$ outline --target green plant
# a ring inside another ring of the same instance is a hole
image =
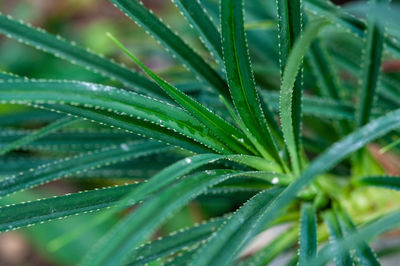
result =
[[[190,80],[190,85],[200,89],[193,91],[181,89],[157,75],[111,34],[110,39],[143,70],[147,77],[66,41],[0,14],[0,31],[10,37],[101,74],[113,81],[111,86],[79,81],[57,80],[33,80],[6,73],[0,73],[0,104],[19,104],[32,106],[45,110],[38,113],[45,120],[49,111],[59,112],[63,116],[29,135],[12,128],[1,143],[0,154],[8,157],[10,151],[23,147],[40,153],[50,153],[56,160],[36,165],[32,157],[24,158],[20,167],[29,165],[27,171],[7,176],[0,181],[0,195],[4,196],[64,177],[85,175],[102,167],[109,170],[107,177],[128,176],[129,170],[144,169],[158,172],[145,181],[146,176],[137,177],[129,184],[4,206],[0,213],[0,231],[7,231],[76,214],[110,208],[77,232],[84,233],[85,229],[105,222],[127,207],[135,205],[135,210],[125,215],[84,257],[81,265],[159,264],[192,265],[267,264],[285,251],[295,251],[290,262],[302,265],[321,265],[335,258],[337,264],[379,265],[378,259],[367,243],[380,234],[399,227],[400,216],[397,192],[383,190],[400,188],[400,177],[390,177],[365,145],[373,141],[380,145],[389,145],[394,153],[398,152],[398,141],[391,145],[400,125],[400,78],[394,74],[381,73],[381,62],[385,51],[388,58],[400,56],[396,31],[387,30],[373,15],[364,20],[324,0],[277,0],[277,10],[273,1],[253,1],[244,9],[244,0],[221,0],[219,8],[213,1],[174,0],[176,5],[196,31],[215,61],[205,59],[137,0],[110,0],[125,14],[145,29],[183,63],[199,79]],[[217,196],[241,202],[235,211],[179,232],[146,243],[166,221],[192,201]],[[279,236],[249,257],[243,255],[243,250],[258,233],[276,230],[283,224],[289,224],[290,229],[282,231]],[[249,32],[246,37],[244,11],[262,23],[254,23],[249,29],[261,27],[257,32]],[[30,110],[1,118],[4,129],[8,122],[29,115]],[[51,146],[52,142],[65,148],[74,154],[69,158]],[[159,162],[142,166],[145,157],[158,155]],[[119,129],[109,131],[83,120],[88,120]],[[58,138],[56,130],[71,126],[69,133]],[[255,63],[251,64],[247,41],[255,51]],[[211,18],[220,15],[220,30]],[[345,71],[347,78],[339,78],[339,71]],[[380,202],[388,192],[391,198]],[[329,242],[318,251],[318,245],[329,241]],[[256,87],[255,76],[262,86]],[[84,127],[83,133],[73,129]]]

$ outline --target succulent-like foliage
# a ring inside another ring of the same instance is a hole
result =
[[[398,159],[399,141],[394,140],[400,129],[400,77],[382,72],[382,61],[400,56],[399,31],[372,12],[366,19],[353,15],[358,6],[348,10],[337,7],[328,0],[288,0],[266,1],[222,0],[217,4],[211,0],[173,0],[204,45],[207,57],[198,52],[138,0],[110,0],[113,4],[151,35],[195,75],[186,82],[201,89],[195,94],[156,74],[114,35],[107,33],[110,40],[142,70],[143,74],[116,63],[64,39],[0,14],[0,33],[100,74],[108,80],[107,84],[62,80],[35,80],[8,73],[0,73],[0,105],[25,105],[30,107],[0,116],[0,197],[0,233],[86,212],[100,212],[93,223],[78,228],[70,235],[83,234],[88,227],[106,223],[125,213],[82,258],[81,265],[142,265],[146,263],[180,265],[266,265],[285,251],[292,256],[290,263],[302,265],[322,265],[333,259],[339,265],[379,265],[378,258],[368,243],[377,236],[400,226],[399,177],[391,176],[378,156],[389,152]],[[6,196],[62,178],[110,179],[123,178],[126,184],[24,202],[14,202]],[[152,236],[177,213],[195,201],[201,205],[222,197],[234,206],[184,230],[153,240]],[[45,126],[32,130],[23,129],[19,126],[34,118]],[[269,240],[262,247],[248,250],[255,238],[265,234]],[[389,192],[392,202],[377,205],[376,198]],[[371,1],[370,8],[388,9],[386,1]],[[367,147],[372,142],[383,147],[378,154]],[[376,195],[362,197],[364,208],[359,208],[357,195]],[[246,24],[248,18],[255,20],[251,27]]]

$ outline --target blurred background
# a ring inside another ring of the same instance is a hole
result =
[[[194,78],[155,41],[124,15],[108,1],[86,0],[0,0],[0,11],[44,29],[51,33],[58,34],[96,52],[124,63],[130,67],[135,68],[134,64],[106,37],[106,32],[112,33],[151,68],[163,76],[177,83]],[[97,213],[81,215],[64,220],[55,221],[30,228],[6,233],[0,235],[0,266],[33,265],[75,265],[86,252],[115,221],[110,221],[100,226],[93,226]],[[35,49],[6,38],[0,35],[0,71],[5,71],[32,78],[61,79],[81,80],[99,83],[111,83],[100,76]],[[1,199],[1,204],[9,204],[13,202],[19,202],[108,185],[103,179],[95,183],[83,180],[60,180],[27,192],[18,193],[6,199]],[[207,59],[204,47],[170,0],[143,0],[144,4],[151,9],[176,31],[183,34],[184,38]],[[226,212],[242,200],[228,201],[222,199],[209,206],[199,206],[194,203],[182,211],[164,226],[163,233],[167,233],[216,214]],[[257,69],[257,73],[266,73],[279,77],[279,71],[268,69],[268,60],[274,60],[273,65],[278,61],[270,58]],[[14,112],[18,106],[0,105],[0,115]],[[271,80],[265,80],[257,76],[259,84],[276,88],[278,84],[268,84]],[[24,126],[29,129],[41,126],[32,122]],[[337,5],[350,1],[336,0]],[[18,160],[15,164],[14,170],[18,170]],[[218,1],[209,0],[211,6]],[[253,53],[253,58],[257,58],[257,53]],[[250,4],[251,0],[245,1]]]

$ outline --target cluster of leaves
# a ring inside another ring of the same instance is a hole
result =
[[[112,85],[63,80],[34,80],[7,73],[0,73],[0,103],[27,105],[39,108],[34,112],[27,109],[1,117],[2,136],[0,145],[1,163],[0,196],[5,196],[61,178],[82,177],[126,178],[128,184],[3,206],[0,213],[0,231],[3,232],[77,214],[105,209],[96,223],[101,223],[130,206],[135,206],[134,211],[128,213],[95,245],[82,261],[82,265],[134,265],[148,263],[182,265],[266,265],[284,251],[296,250],[289,264],[320,265],[334,259],[340,265],[379,265],[378,259],[367,243],[376,236],[395,228],[400,224],[400,212],[392,207],[382,206],[360,214],[350,208],[357,204],[352,196],[355,191],[370,191],[368,187],[400,188],[400,178],[388,176],[365,146],[372,140],[382,145],[390,144],[400,125],[400,77],[381,72],[382,57],[400,57],[400,47],[397,31],[378,21],[376,16],[359,18],[325,0],[305,0],[251,1],[245,5],[243,0],[223,0],[217,5],[212,1],[174,0],[175,4],[198,34],[209,53],[207,59],[191,48],[184,40],[137,0],[110,0],[125,14],[142,27],[183,63],[196,78],[187,82],[186,86],[170,83],[153,72],[110,33],[109,38],[141,68],[145,76],[65,40],[0,14],[0,31],[9,37],[84,67],[112,80]],[[244,199],[237,210],[157,240],[149,241],[156,230],[191,201],[221,197],[233,200],[239,195]],[[260,232],[273,232],[284,225],[291,229],[281,231],[279,236],[248,256],[243,251]],[[48,125],[32,131],[17,129],[19,125],[34,118]],[[17,159],[11,151],[20,149],[32,152]],[[259,23],[244,24],[244,11],[247,15]],[[398,141],[389,147],[398,152]],[[42,159],[43,154],[50,155],[54,160]],[[251,55],[258,57],[253,65],[250,60]],[[388,8],[383,0],[379,8]],[[214,20],[219,17],[220,25],[216,26]],[[382,193],[379,189],[372,189],[373,193]],[[322,248],[318,249],[318,243],[326,243]]]

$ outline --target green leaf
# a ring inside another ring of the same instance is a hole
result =
[[[400,144],[400,138],[396,140],[382,148],[381,148],[379,152],[382,153],[384,153],[394,148]]]
[[[117,204],[121,198],[130,192],[137,184],[128,185],[89,191],[80,192],[62,196],[31,201],[12,205],[2,206],[0,214],[0,232],[18,229],[19,228],[57,219],[64,218],[76,214],[91,212],[100,210]],[[134,204],[133,202],[129,206]]]
[[[181,11],[185,17],[189,22],[191,26],[193,26],[200,35],[201,39],[218,62],[223,66],[222,53],[222,47],[221,43],[220,34],[217,29],[211,18],[207,13],[206,9],[198,1],[186,0],[173,0],[173,2]]]
[[[22,190],[64,177],[80,173],[80,172],[87,171],[107,165],[160,152],[169,148],[163,144],[152,141],[139,141],[141,142],[124,143],[119,146],[111,146],[111,147],[95,151],[88,152],[71,157],[56,160],[49,164],[45,164],[13,176],[7,178],[0,181],[0,196],[4,196],[14,192]]]
[[[359,127],[367,123],[370,119],[372,109],[375,99],[375,93],[378,83],[380,72],[382,58],[384,39],[384,29],[382,25],[379,25],[375,18],[369,18],[367,21],[367,34],[366,38],[365,51],[362,52],[363,56],[361,60],[362,64],[362,77],[363,77],[361,89],[361,98],[359,103],[357,125]]]
[[[285,72],[288,64],[289,56],[292,52],[296,41],[300,38],[303,23],[302,18],[302,10],[301,1],[281,0],[277,0],[278,29],[279,51],[279,58],[281,78],[281,91],[282,93],[283,84],[285,81]],[[296,154],[290,153],[291,148],[287,138],[284,131],[285,140],[288,146],[289,152],[291,156],[293,166],[295,174],[298,175],[301,169],[300,147],[301,127],[302,105],[302,93],[303,87],[302,82],[303,71],[302,66],[299,65],[296,69],[296,79],[292,87],[292,91],[290,94],[290,98],[291,106],[284,106],[280,105],[281,108],[289,107],[288,112],[290,112],[293,135],[294,140],[293,144],[296,150]],[[300,75],[297,77],[297,71],[300,71]],[[297,156],[298,157],[294,160],[293,156]],[[281,98],[284,96],[281,94]],[[283,123],[282,126],[284,128]]]
[[[216,233],[212,235],[205,245],[199,249],[196,253],[190,265],[230,265],[239,253],[252,238],[262,229],[263,223],[260,223],[260,218],[268,207],[270,201],[278,195],[281,190],[279,189],[271,189],[259,193],[247,202],[237,211],[218,229]]]
[[[52,123],[34,132],[33,133],[23,137],[5,146],[0,148],[0,156],[5,154],[8,152],[30,143],[51,133],[59,129],[69,125],[74,122],[79,121],[80,120],[75,118],[69,117],[65,117]]]
[[[400,224],[400,212],[398,211],[386,215],[380,218],[373,222],[371,222],[358,230],[358,231],[347,235],[345,238],[333,243],[326,246],[319,252],[317,256],[310,260],[308,265],[322,265],[326,263],[335,256],[344,253],[358,245],[363,242],[371,240],[372,238],[390,230],[397,228]]]
[[[137,246],[147,239],[154,231],[160,225],[173,214],[208,188],[234,176],[242,175],[244,173],[230,170],[216,170],[211,172],[202,172],[186,177],[177,183],[162,191],[158,195],[145,202],[137,209],[126,217],[120,222],[91,250],[82,263],[82,265],[117,265],[126,262],[126,258],[133,248]]]
[[[307,204],[303,204],[301,211],[301,222],[299,254],[299,265],[305,265],[306,260],[315,256],[317,251],[317,228],[316,215],[314,206]]]
[[[273,116],[268,109],[262,110],[259,96],[255,86],[244,29],[243,14],[243,1],[235,2],[231,0],[223,0],[221,3],[221,18],[222,40],[224,59],[230,91],[234,105],[239,114],[241,120],[246,127],[245,130],[250,134],[254,136],[257,143],[253,143],[261,154],[267,158],[271,156],[277,161],[281,161],[274,141],[268,128],[266,118],[272,129],[275,121]],[[267,118],[264,116],[264,112],[268,114]]]
[[[157,75],[147,67],[115,38],[110,33],[108,36],[147,74],[175,101],[180,105],[194,117],[211,130],[214,135],[216,136],[229,147],[231,147],[238,153],[245,154],[249,152],[245,148],[245,137],[242,132],[241,132],[198,102],[167,82]]]
[[[337,215],[335,211],[331,211],[324,213],[323,217],[328,227],[330,234],[330,243],[336,243],[341,239],[343,238],[344,234],[340,225],[339,222]],[[339,266],[349,266],[353,265],[353,262],[351,257],[349,251],[337,255],[339,256],[335,258],[336,265]]]
[[[296,43],[291,52],[287,60],[287,64],[284,70],[280,93],[280,113],[282,128],[286,143],[292,163],[295,175],[299,175],[301,170],[300,157],[297,141],[295,125],[295,121],[293,120],[292,107],[294,103],[292,99],[293,92],[295,88],[294,87],[301,63],[312,42],[318,34],[328,23],[324,20],[318,20],[310,23]]]
[[[8,36],[26,44],[34,47],[76,64],[78,64],[94,72],[98,72],[105,76],[116,80],[124,84],[133,89],[137,89],[143,92],[149,92],[152,94],[158,95],[160,92],[159,88],[154,84],[139,74],[117,64],[84,48],[79,47],[73,43],[67,41],[59,36],[55,36],[47,33],[40,29],[36,29],[31,26],[17,21],[8,16],[0,15],[0,31]]]
[[[61,104],[76,105],[97,110],[106,110],[110,117],[116,116],[129,120],[137,119],[147,121],[175,132],[177,132],[221,153],[227,153],[230,149],[216,140],[210,137],[210,130],[194,119],[183,110],[175,106],[162,101],[138,94],[113,87],[90,83],[65,81],[5,81],[0,84],[0,94],[1,98],[0,103],[12,103]]]
[[[375,254],[365,241],[360,241],[360,242],[356,244],[354,248],[355,250],[355,255],[357,256],[356,260],[362,265],[371,266],[377,266],[381,265],[378,260]],[[357,232],[357,228],[356,227],[353,223],[351,219],[347,214],[348,213],[341,212],[343,213],[339,213],[339,221],[343,229],[346,233],[347,234],[355,233]]]
[[[279,0],[276,2],[277,6],[278,26],[279,30],[278,38],[279,38],[280,67],[282,75],[287,64],[288,57],[292,50],[296,41],[300,36],[302,29],[302,10],[301,1]]]
[[[217,91],[227,99],[229,99],[229,92],[226,83],[216,71],[208,64],[186,43],[176,34],[149,10],[138,0],[111,0],[113,3],[135,22],[146,30],[151,34],[173,53],[178,56],[184,64],[188,66],[190,70],[191,70],[207,82]]]
[[[187,229],[174,232],[164,237],[148,243],[134,250],[130,255],[131,261],[126,265],[142,265],[151,261],[153,261],[159,258],[167,256],[194,245],[207,238],[227,219],[225,218],[218,218],[195,226],[187,228]]]
[[[380,176],[374,177],[370,176],[372,177],[364,177],[357,180],[357,182],[361,184],[361,185],[374,186],[380,187],[397,190],[400,190],[400,177],[392,176]]]

